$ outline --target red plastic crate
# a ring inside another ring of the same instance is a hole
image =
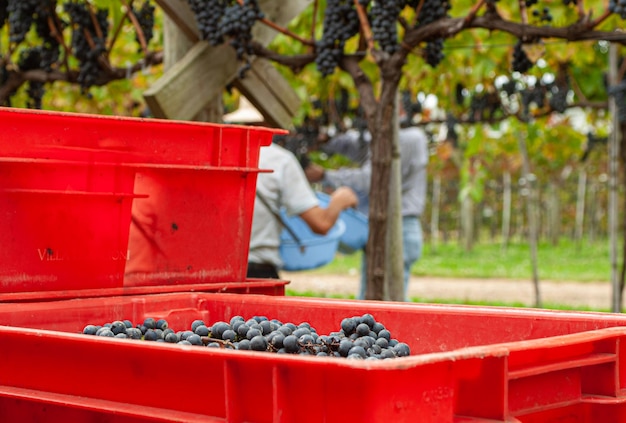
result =
[[[626,417],[626,368],[622,362],[626,356],[626,316],[612,314],[343,300],[200,293],[175,293],[0,305],[0,333],[0,421],[89,422],[93,421],[260,422],[439,422],[587,422],[618,423]],[[366,361],[227,350],[95,337],[79,334],[85,324],[100,324],[120,318],[140,322],[147,317],[166,318],[173,329],[185,329],[198,317],[210,323],[240,314],[247,318],[260,315],[296,323],[307,321],[321,333],[337,330],[342,318],[369,313],[386,326],[396,338],[410,345],[413,356],[383,361]]]
[[[0,266],[0,293],[28,292],[30,298],[41,298],[46,291],[51,299],[70,296],[55,291],[73,291],[76,296],[98,289],[178,284],[235,283],[245,280],[248,249],[260,148],[271,144],[272,135],[286,131],[266,128],[26,110],[0,107],[0,122],[4,130],[0,145],[0,251],[4,259]]]

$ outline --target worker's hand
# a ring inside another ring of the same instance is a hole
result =
[[[313,183],[318,182],[322,180],[324,176],[324,168],[320,165],[316,163],[310,162],[304,170],[306,176],[309,182]]]
[[[354,207],[358,207],[358,198],[355,192],[350,188],[345,186],[341,186],[335,190],[331,196],[331,202],[339,205],[342,210],[347,208]]]

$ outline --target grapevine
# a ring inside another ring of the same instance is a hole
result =
[[[15,95],[22,81],[26,84],[26,93],[29,97],[27,107],[40,108],[45,85],[44,80],[65,80],[78,83],[82,93],[87,94],[90,87],[127,76],[129,67],[126,63],[123,68],[113,68],[109,60],[109,52],[124,23],[124,19],[119,22],[114,35],[110,38],[109,8],[97,9],[90,2],[74,0],[63,1],[51,0],[0,0],[0,27],[6,27],[9,40],[9,49],[7,55],[3,55],[1,72],[3,84],[9,82],[3,93],[3,104],[11,104],[9,100],[11,96]],[[140,32],[144,42],[141,47],[153,37],[155,6],[148,0],[144,0],[140,6],[132,8],[132,12],[125,16],[133,21],[137,42]],[[25,81],[11,77],[18,72],[24,72],[40,70],[48,74],[46,78],[37,77],[37,81]],[[71,36],[67,43],[63,36]],[[148,62],[155,63],[152,57]],[[71,57],[78,59],[72,62]]]

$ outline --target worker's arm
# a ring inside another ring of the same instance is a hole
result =
[[[359,204],[357,197],[353,190],[347,187],[339,187],[331,196],[328,206],[324,208],[318,206],[311,208],[300,214],[300,216],[315,233],[324,235],[333,227],[339,217],[339,214],[344,210],[351,207],[355,207]]]

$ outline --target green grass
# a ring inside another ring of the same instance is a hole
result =
[[[420,277],[532,279],[532,272],[529,245],[514,243],[505,248],[496,243],[482,243],[476,246],[470,251],[466,251],[456,243],[439,244],[435,249],[429,244],[425,245],[422,258],[412,269],[413,274]],[[538,272],[540,280],[568,281],[575,282],[610,281],[610,264],[609,243],[605,240],[580,245],[568,240],[563,240],[557,245],[542,242],[538,247]],[[338,254],[333,262],[321,268],[309,272],[315,274],[334,274],[359,273],[361,266],[361,252],[350,255]],[[411,298],[415,302],[517,307],[527,307],[519,302],[470,302],[466,300],[443,299],[439,300]],[[354,296],[345,296],[312,292],[295,292],[288,289],[286,295],[292,295],[331,298],[354,298]],[[585,311],[598,311],[609,312],[609,308],[603,309],[565,306],[558,304],[544,304],[542,308]]]
[[[499,244],[489,244],[485,243],[476,246],[469,252],[455,244],[440,245],[435,249],[429,246],[425,248],[423,259],[414,266],[413,273],[423,276],[427,275],[445,277],[518,278],[528,279],[532,277],[531,254],[529,245],[517,243],[504,248]],[[608,241],[587,243],[580,245],[568,240],[564,240],[555,245],[548,243],[539,243],[537,254],[539,279],[562,281],[603,281],[610,280],[610,258]]]
[[[471,251],[467,251],[456,243],[451,242],[446,244],[439,244],[435,249],[429,244],[425,244],[423,255],[420,261],[413,266],[412,273],[419,276],[462,278],[497,278],[528,279],[532,277],[531,257],[529,245],[514,242],[506,248],[496,243],[482,243],[475,246]],[[586,242],[580,246],[570,240],[562,240],[556,246],[549,243],[540,243],[537,254],[539,278],[545,280],[586,282],[591,281],[609,281],[611,276],[610,265],[609,243],[605,240],[592,243]],[[350,255],[338,254],[333,262],[311,272],[321,274],[341,274],[361,271],[361,252]]]

